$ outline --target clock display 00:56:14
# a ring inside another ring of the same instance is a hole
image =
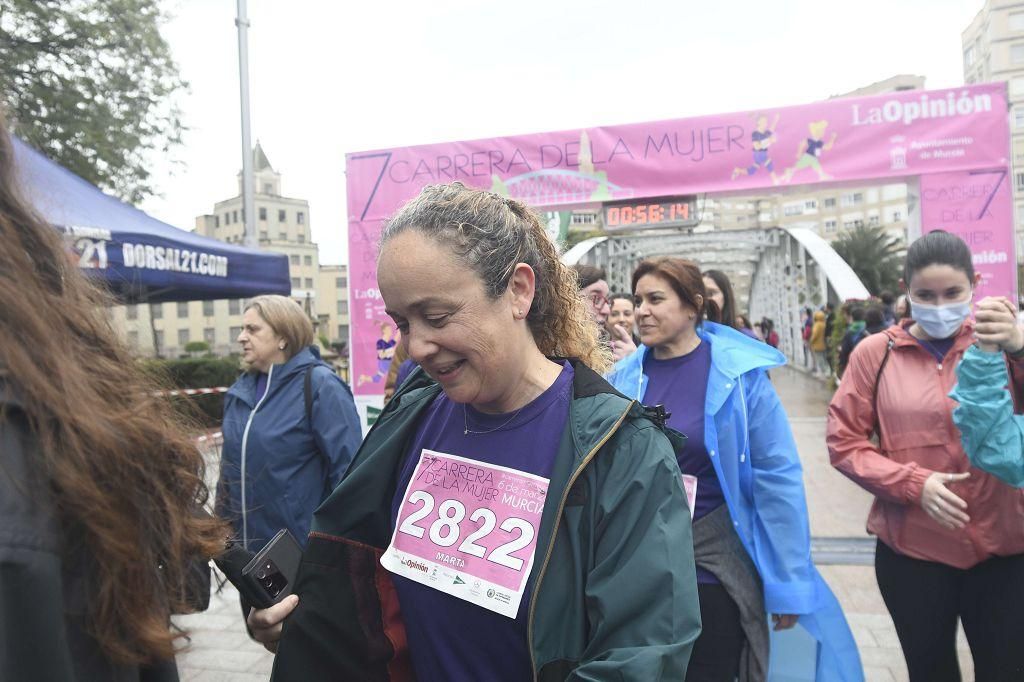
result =
[[[654,203],[620,206],[609,206],[605,208],[605,217],[606,227],[612,228],[624,226],[643,225],[655,225],[663,223],[679,223],[691,220],[690,205],[686,203]]]

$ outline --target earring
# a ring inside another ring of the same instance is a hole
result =
[[[280,344],[279,347],[280,350],[284,350],[285,348],[285,344]]]
[[[521,319],[524,315],[522,310],[517,310],[517,316]]]

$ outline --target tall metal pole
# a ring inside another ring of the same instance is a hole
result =
[[[251,141],[247,32],[249,27],[246,0],[237,0],[237,16],[235,22],[238,29],[240,85],[242,145],[243,158],[242,169],[242,187],[244,226],[245,233],[244,244],[255,249],[258,245],[255,229],[254,187],[253,170],[253,150]]]

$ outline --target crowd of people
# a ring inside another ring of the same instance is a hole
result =
[[[540,218],[523,203],[456,183],[427,187],[384,224],[378,260],[378,288],[399,336],[374,377],[393,392],[373,428],[363,437],[349,387],[320,360],[309,319],[290,298],[263,295],[248,302],[239,338],[244,370],[225,398],[223,455],[211,515],[202,460],[183,423],[137,366],[102,312],[107,300],[70,265],[59,237],[16,194],[9,137],[0,130],[0,541],[0,679],[176,680],[173,655],[185,634],[169,625],[172,614],[193,610],[192,567],[229,550],[257,553],[283,527],[305,548],[291,595],[267,609],[241,603],[250,634],[275,654],[274,680],[766,680],[779,651],[773,634],[800,627],[816,645],[803,653],[817,680],[864,680],[858,649],[839,602],[811,560],[809,522],[800,454],[768,372],[785,364],[772,319],[751,327],[725,274],[682,258],[658,257],[637,262],[628,292],[612,293],[600,267],[564,265]],[[953,235],[934,231],[909,246],[903,278],[907,298],[842,310],[849,323],[838,349],[830,341],[838,311],[829,306],[805,312],[807,363],[823,371],[835,350],[841,382],[828,410],[827,447],[833,466],[876,497],[866,527],[877,539],[874,571],[914,682],[957,680],[956,624],[963,623],[979,680],[1024,680],[1024,491],[1024,419],[1014,414],[1024,386],[1024,336],[1008,299],[984,299],[970,320],[976,274],[967,245]],[[413,545],[435,552],[442,571],[408,557]],[[49,362],[72,347],[75,362]]]

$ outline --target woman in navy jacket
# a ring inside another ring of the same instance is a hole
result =
[[[284,296],[262,296],[252,299],[244,313],[243,330],[238,338],[247,370],[235,383],[226,396],[223,426],[224,442],[217,502],[218,514],[232,523],[238,541],[251,552],[257,552],[282,528],[287,528],[301,544],[305,545],[313,512],[340,481],[361,441],[361,427],[350,389],[319,357],[310,321],[297,303]]]

